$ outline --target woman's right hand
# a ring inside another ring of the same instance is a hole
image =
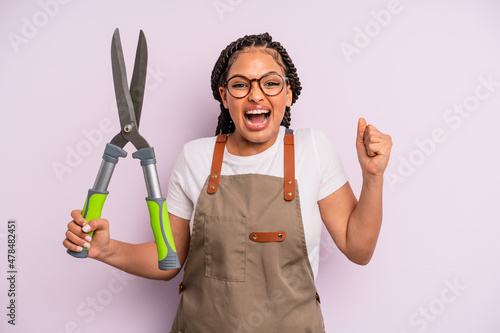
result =
[[[73,219],[68,225],[66,233],[66,237],[63,242],[64,247],[70,250],[79,252],[90,244],[88,257],[101,261],[131,274],[151,279],[165,280],[169,280],[176,276],[181,268],[165,271],[158,269],[158,261],[157,248],[155,242],[149,242],[138,244],[132,244],[110,239],[109,226],[108,220],[104,219],[94,219],[88,222],[83,218],[81,210],[75,210],[70,213]],[[169,214],[169,219],[173,234],[180,263],[183,264],[187,256],[190,239],[190,233],[189,220],[185,219]],[[92,238],[90,238],[89,232],[94,231]]]
[[[88,257],[99,259],[106,255],[106,250],[108,247],[110,242],[109,223],[107,219],[95,219],[87,222],[82,215],[80,210],[73,210],[71,213],[73,220],[68,223],[68,228],[66,232],[66,237],[63,242],[64,247],[72,251],[78,252],[82,251],[82,248],[89,248]],[[94,231],[92,238],[88,233]]]

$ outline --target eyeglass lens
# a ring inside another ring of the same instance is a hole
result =
[[[257,80],[255,80],[259,82],[260,87],[265,94],[269,96],[273,96],[279,94],[282,90],[284,86],[284,78],[277,74],[269,74],[264,76]],[[250,91],[252,87],[252,82],[248,78],[241,76],[235,76],[228,81],[227,85],[229,92],[233,97],[238,98],[242,98],[246,96]]]

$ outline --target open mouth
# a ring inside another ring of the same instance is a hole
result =
[[[245,119],[248,124],[255,126],[260,126],[266,124],[270,116],[270,111],[268,110],[256,109],[254,110],[249,110],[245,112]]]

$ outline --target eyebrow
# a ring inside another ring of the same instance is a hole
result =
[[[250,80],[253,80],[244,75],[240,74],[236,73],[238,74],[235,74],[229,77],[228,80],[235,77],[243,77]],[[270,74],[274,74],[283,75],[275,71],[270,71],[266,73],[265,73],[259,77],[261,78],[266,75]]]

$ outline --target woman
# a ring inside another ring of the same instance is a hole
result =
[[[170,221],[180,262],[186,265],[181,289],[183,293],[171,332],[324,332],[323,320],[314,282],[318,267],[320,234],[323,222],[340,250],[353,262],[363,265],[368,263],[374,251],[382,220],[382,194],[383,174],[388,162],[392,144],[391,139],[361,118],[358,124],[356,146],[363,177],[363,185],[358,203],[351,189],[337,155],[324,135],[317,131],[306,129],[290,132],[290,107],[298,98],[301,88],[295,67],[285,49],[266,34],[244,36],[232,43],[221,54],[212,73],[212,92],[222,108],[215,137],[200,139],[186,144],[173,170],[167,200]],[[90,246],[89,256],[130,273],[147,278],[170,280],[180,271],[160,271],[157,267],[156,248],[153,242],[134,245],[110,239],[108,221],[103,218],[85,222],[80,211],[73,211],[63,245],[76,252]],[[87,234],[95,230],[92,240]]]

